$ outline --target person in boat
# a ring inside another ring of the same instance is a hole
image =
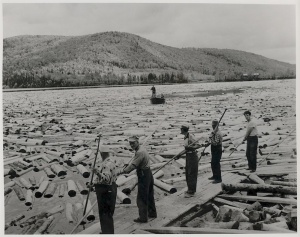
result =
[[[186,165],[185,170],[186,180],[188,188],[184,195],[185,198],[189,198],[194,196],[196,191],[197,186],[198,170],[198,160],[197,149],[201,148],[200,147],[200,144],[196,143],[194,143],[196,140],[193,134],[189,133],[189,126],[185,125],[181,125],[181,134],[184,135],[184,144],[186,152]],[[193,142],[194,144],[190,146]]]
[[[129,173],[136,168],[138,179],[138,187],[137,200],[137,204],[139,211],[139,217],[136,219],[133,221],[139,223],[144,223],[148,222],[148,218],[156,218],[157,214],[156,209],[154,197],[154,181],[151,169],[150,168],[150,157],[148,153],[145,148],[140,146],[139,139],[135,136],[129,137],[129,143],[131,147],[135,153],[133,160],[124,168],[123,173]]]
[[[154,84],[151,89],[152,91],[152,98],[155,98],[156,96],[156,87],[155,89]]]
[[[98,209],[99,213],[101,230],[102,230],[102,234],[114,234],[114,222],[113,217],[114,213],[117,194],[117,190],[116,179],[120,169],[117,164],[116,160],[109,155],[113,152],[109,147],[101,145],[99,150],[103,161],[99,167],[93,169],[94,174],[96,175],[96,179],[95,183],[90,185],[93,185],[95,189],[98,205]]]
[[[208,179],[210,180],[214,180],[213,183],[218,183],[222,182],[221,173],[220,161],[222,156],[222,134],[219,129],[218,122],[218,120],[213,120],[212,122],[212,126],[213,130],[210,135],[209,137],[211,148],[211,167],[213,175],[213,176]]]
[[[245,110],[244,115],[247,121],[247,130],[244,138],[242,142],[247,141],[246,155],[248,162],[248,170],[252,170],[249,172],[255,172],[257,167],[257,157],[258,137],[258,132],[256,123],[253,120],[251,116],[251,112],[250,111],[246,111]]]

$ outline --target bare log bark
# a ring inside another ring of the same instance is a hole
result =
[[[262,192],[273,193],[288,194],[292,194],[296,195],[297,193],[297,189],[293,187],[279,186],[271,185],[251,184],[228,184],[222,183],[222,189],[225,191],[251,191]]]

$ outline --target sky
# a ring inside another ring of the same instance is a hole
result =
[[[117,31],[135,34],[161,44],[179,48],[185,47],[233,49],[250,52],[281,61],[296,64],[296,6],[293,1],[287,0],[278,2],[272,1],[276,4],[256,4],[263,0],[248,4],[233,4],[229,1],[218,1],[212,4],[194,1],[189,3],[178,2],[168,3],[106,3],[102,2],[92,3],[38,3],[15,3],[7,2],[2,5],[3,15],[3,38],[21,35],[58,35],[75,36],[110,31]]]

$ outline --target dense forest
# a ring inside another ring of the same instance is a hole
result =
[[[225,81],[288,78],[296,78],[296,65],[281,62],[251,53],[236,50],[224,49],[192,48],[175,48],[155,43],[136,35],[117,32],[105,32],[89,35],[72,37],[68,36],[20,36],[3,39],[3,87],[16,88],[78,86],[93,86],[105,84],[111,85],[115,84],[119,85],[130,84],[182,83],[204,81]]]

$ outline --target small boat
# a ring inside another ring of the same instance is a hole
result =
[[[151,104],[164,104],[165,102],[165,98],[156,97],[152,97],[151,99],[150,97]]]

